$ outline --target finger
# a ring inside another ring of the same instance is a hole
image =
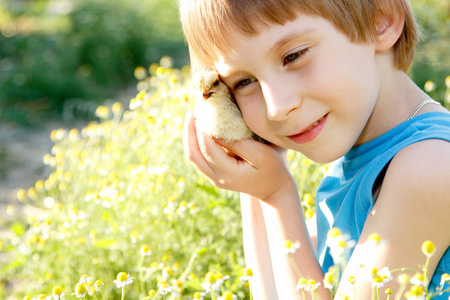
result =
[[[224,147],[228,149],[256,168],[265,162],[265,158],[269,155],[273,155],[272,151],[278,151],[274,148],[279,146],[265,144],[251,139],[244,139],[232,143],[228,143],[222,140],[218,140],[217,142]]]
[[[198,140],[197,136],[197,132],[195,124],[195,117],[193,111],[189,111],[186,115],[185,120],[183,131],[183,146],[186,158],[200,171],[209,177],[214,173],[209,164],[204,157],[200,149]]]
[[[209,164],[213,169],[217,171],[226,169],[225,167],[231,164],[235,164],[236,159],[229,156],[221,145],[217,143],[214,139],[203,132],[200,128],[196,128],[197,132],[198,145],[201,152],[204,158]]]

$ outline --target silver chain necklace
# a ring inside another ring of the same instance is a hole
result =
[[[441,105],[440,103],[434,100],[429,99],[420,103],[414,110],[411,114],[408,119],[409,120],[416,116],[416,115],[423,106],[429,103],[438,104],[436,105]]]

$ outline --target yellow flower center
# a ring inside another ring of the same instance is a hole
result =
[[[166,268],[165,266],[163,270],[164,272],[165,273],[168,275],[171,275],[172,273],[172,268],[170,266],[166,266]]]
[[[312,209],[308,208],[307,210],[306,208],[305,215],[305,219],[308,220],[312,219],[314,217],[315,213],[316,212]]]
[[[330,284],[334,284],[335,280],[335,276],[331,273],[326,273],[325,276],[324,280],[325,282]]]
[[[419,296],[424,294],[424,291],[422,287],[417,285],[413,285],[415,286],[412,286],[410,290],[410,294],[415,296]]]
[[[426,80],[424,87],[425,91],[430,92],[436,89],[436,85],[433,81],[429,80],[427,82]]]
[[[213,272],[209,272],[206,274],[205,281],[209,283],[213,283],[217,281],[217,278],[215,273]]]
[[[200,292],[196,291],[198,292],[195,292],[193,298],[196,299],[201,299],[202,296]]]
[[[419,281],[424,281],[424,278],[422,274],[421,273],[417,273],[412,277],[415,279]]]
[[[342,248],[345,248],[346,246],[346,242],[342,240],[338,242],[338,246]]]
[[[253,276],[253,272],[251,268],[245,268],[243,274],[244,272],[244,276],[252,277]]]
[[[222,298],[224,300],[232,300],[233,298],[232,296],[234,295],[229,291],[227,291],[223,293]]]
[[[379,283],[383,282],[383,277],[381,276],[375,276],[373,279],[373,280],[375,283]]]
[[[55,286],[52,291],[53,295],[56,296],[61,295],[63,292],[62,288],[59,286]]]
[[[77,293],[75,294],[83,294],[87,292],[87,290],[84,284],[80,283],[79,282],[76,286],[75,292]]]
[[[126,280],[127,280],[127,273],[125,272],[120,272],[119,274],[118,272],[117,279],[118,281],[123,282]]]
[[[331,228],[328,232],[327,237],[328,239],[335,238],[343,234],[342,233],[340,230],[340,229],[333,227],[335,228]]]
[[[291,248],[292,246],[292,241],[288,240],[285,240],[284,243],[284,247],[287,248]]]
[[[435,252],[435,248],[434,244],[430,241],[425,241],[422,245],[422,251],[427,257],[431,257],[434,253]]]
[[[100,280],[95,281],[95,284],[93,284],[97,287],[99,287],[103,286],[103,282]]]
[[[314,204],[314,200],[311,194],[310,193],[306,193],[303,198],[304,201],[306,205],[311,206],[315,205]]]
[[[145,245],[141,246],[141,248],[142,252],[147,253],[150,251],[150,247],[148,245]]]
[[[379,243],[381,240],[381,238],[379,234],[377,233],[373,233],[369,235],[368,240],[369,241],[373,241],[377,243]]]

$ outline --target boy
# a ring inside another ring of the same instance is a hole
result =
[[[326,241],[327,232],[334,226],[357,242],[346,265],[336,298],[370,299],[372,291],[371,282],[356,276],[367,262],[368,236],[376,232],[385,240],[377,247],[372,267],[405,268],[416,270],[425,260],[420,248],[424,240],[431,240],[437,248],[428,265],[430,289],[438,287],[441,274],[450,272],[450,217],[450,187],[447,183],[450,173],[450,117],[446,110],[434,102],[405,75],[412,62],[417,36],[417,30],[408,0],[344,0],[340,1],[266,0],[185,0],[180,3],[181,21],[189,45],[193,71],[214,67],[234,95],[247,124],[253,132],[268,141],[269,145],[250,140],[229,144],[211,139],[195,127],[195,115],[188,113],[185,127],[185,151],[188,159],[218,187],[241,192],[245,250],[247,265],[253,269],[255,276],[252,281],[255,299],[302,299],[296,288],[298,277],[283,247],[284,240],[299,241],[301,246],[292,256],[303,277],[321,282],[325,273],[333,263]],[[318,225],[317,245],[312,240],[306,228],[296,186],[285,162],[285,148],[299,151],[313,160],[322,163],[335,161],[324,178],[316,197]],[[322,284],[317,288],[321,299],[330,299],[330,294]],[[389,281],[383,287],[395,290],[399,287],[397,281]],[[239,155],[241,159],[227,156],[222,146]],[[350,285],[346,279],[354,275],[357,280]],[[448,293],[434,299],[448,299]]]

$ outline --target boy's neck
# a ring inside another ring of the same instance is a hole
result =
[[[357,145],[365,143],[383,134],[407,120],[414,108],[425,99],[430,97],[420,89],[408,76],[404,71],[394,69],[394,67],[389,70],[384,70],[380,69],[380,83],[380,92],[371,116],[368,121],[356,144]]]

